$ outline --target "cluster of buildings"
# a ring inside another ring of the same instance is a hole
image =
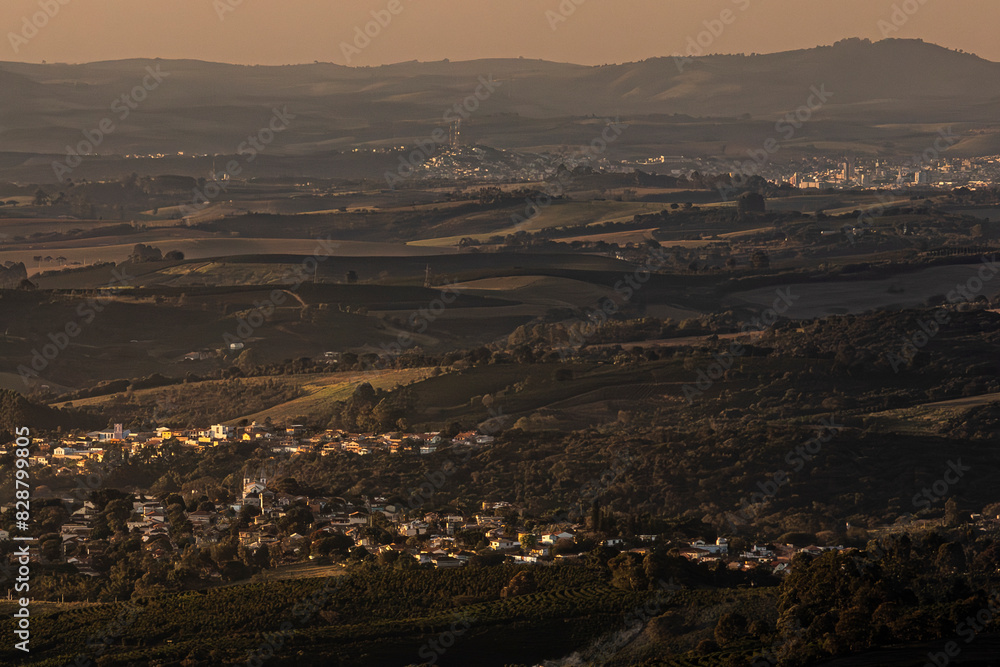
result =
[[[473,514],[427,512],[391,503],[381,496],[355,504],[342,498],[304,496],[281,490],[262,472],[258,477],[246,477],[237,496],[224,503],[201,502],[193,511],[191,503],[179,515],[177,506],[165,507],[162,500],[141,495],[131,501],[131,513],[123,525],[129,535],[140,537],[143,551],[155,559],[178,558],[188,544],[205,549],[234,536],[245,553],[255,558],[264,550],[268,564],[294,563],[321,555],[313,545],[325,538],[338,536],[341,550],[362,547],[377,557],[391,552],[412,557],[418,564],[446,569],[464,566],[481,548],[489,548],[513,562],[525,564],[544,564],[580,558],[577,538],[583,526],[564,524],[528,529],[512,526],[507,520],[517,509],[507,502],[481,502],[481,509]],[[59,530],[61,541],[57,562],[73,565],[86,575],[97,576],[92,560],[106,551],[110,537],[105,528],[96,540],[94,519],[100,514],[92,502],[67,493],[62,499],[69,515]],[[817,554],[832,549],[827,547],[755,546],[746,553],[730,554],[728,539],[722,537],[712,544],[697,540],[679,549],[680,555],[698,562],[724,561],[733,569],[769,568],[778,574],[786,570],[792,557],[799,551]],[[204,434],[160,433],[158,438],[188,438],[199,444],[201,439],[256,438],[261,432],[251,426],[238,432],[217,424]],[[641,535],[629,540],[619,537],[607,539],[604,545],[645,555],[659,539],[657,535]],[[110,430],[88,434],[98,443],[130,441],[138,437],[117,425]],[[61,446],[58,458],[89,457],[100,448],[73,450]],[[336,442],[350,452],[362,439],[348,436]],[[222,573],[210,566],[203,566],[205,578],[219,578]],[[479,435],[469,432],[452,439],[473,443]],[[30,548],[33,559],[43,560],[38,544]],[[294,512],[297,521],[282,521]],[[53,560],[51,545],[44,560]],[[394,438],[388,438],[384,447],[391,447]],[[308,529],[299,522],[304,513]],[[299,526],[301,533],[288,527]]]
[[[952,188],[964,186],[974,188],[992,185],[1000,180],[1000,155],[980,158],[936,158],[925,161],[898,161],[872,158],[866,159],[847,158],[842,162],[834,164],[816,164],[802,171],[796,171],[783,180],[800,189],[857,188],[887,188],[927,187]]]
[[[377,556],[390,552],[411,556],[417,563],[438,568],[463,567],[476,553],[473,549],[488,546],[518,562],[534,563],[550,556],[552,547],[561,540],[572,546],[576,533],[570,530],[518,534],[521,541],[506,538],[501,512],[512,509],[508,503],[482,503],[482,511],[470,515],[409,511],[380,497],[354,504],[341,498],[299,496],[281,491],[266,477],[244,478],[242,492],[230,503],[201,502],[196,510],[178,510],[177,506],[167,507],[158,499],[141,495],[131,501],[131,513],[123,525],[130,536],[140,536],[143,553],[157,560],[178,558],[188,544],[207,549],[235,535],[243,552],[256,560],[263,550],[269,564],[295,563],[321,555],[314,546],[325,538],[339,536],[341,549],[363,548]],[[28,553],[33,561],[74,565],[84,575],[99,576],[92,560],[104,554],[113,538],[103,528],[107,521],[95,522],[100,513],[91,500],[80,502],[72,493],[61,497],[70,515],[58,530],[61,541],[57,555],[48,547],[33,543]],[[303,534],[288,527],[296,524],[282,520],[294,512],[298,519],[308,509],[308,528]],[[458,536],[464,531],[475,531],[485,544],[465,544]],[[202,564],[204,578],[219,578],[223,575],[214,566]],[[0,530],[0,541],[11,538]],[[251,515],[248,526],[239,522]]]
[[[611,162],[606,157],[594,155],[569,153],[561,154],[531,154],[480,146],[457,146],[427,157],[414,172],[413,178],[421,180],[460,180],[479,181],[483,180],[508,182],[525,181],[531,182],[543,180],[552,176],[562,164],[570,170],[578,166],[586,166],[607,171],[626,171],[624,167]]]
[[[729,569],[740,570],[765,569],[779,575],[787,573],[796,554],[803,553],[813,556],[818,556],[828,551],[839,552],[845,550],[844,546],[810,546],[799,548],[789,544],[777,545],[754,545],[747,551],[730,553],[728,539],[721,537],[713,544],[700,540],[693,541],[686,547],[679,549],[680,555],[696,562],[726,562]]]
[[[737,155],[733,158],[726,157],[710,158],[659,155],[630,162],[639,168],[657,167],[652,171],[678,177],[687,177],[696,172],[703,174],[719,174],[732,173],[735,165],[743,176],[758,176],[778,184],[787,183],[801,189],[868,189],[922,187],[954,188],[963,186],[972,189],[988,187],[1000,182],[1000,155],[965,158],[944,157],[936,148],[924,154],[901,158],[878,158],[847,156],[839,158],[815,157],[799,159],[792,162],[764,161],[752,154]],[[754,165],[751,173],[742,173],[750,170],[749,164]]]
[[[975,158],[946,158],[938,156],[925,158],[921,155],[919,159],[906,159],[864,158],[847,157],[840,161],[818,159],[804,160],[799,164],[774,168],[766,177],[779,183],[785,182],[800,189],[868,189],[926,187],[949,189],[966,186],[972,189],[988,187],[1000,182],[1000,155]]]
[[[255,422],[242,428],[217,423],[208,428],[180,429],[160,427],[154,431],[134,433],[118,424],[106,430],[54,438],[41,436],[34,438],[30,460],[33,465],[56,467],[56,474],[73,474],[75,468],[85,468],[88,461],[103,463],[108,447],[114,446],[133,456],[145,452],[155,455],[162,447],[170,444],[201,450],[232,442],[255,442],[268,448],[272,454],[293,456],[304,453],[318,453],[325,456],[339,451],[362,455],[384,452],[393,454],[410,453],[429,455],[450,447],[477,448],[493,444],[494,437],[474,431],[462,432],[450,438],[436,432],[414,434],[397,432],[378,433],[353,433],[333,428],[310,434],[304,425],[277,428]]]
[[[245,477],[239,496],[226,503],[201,502],[196,509],[180,512],[155,498],[140,495],[131,501],[131,514],[124,523],[129,535],[141,537],[142,551],[157,560],[178,558],[188,544],[207,549],[235,535],[243,552],[258,561],[262,551],[268,564],[289,564],[325,555],[317,546],[325,538],[339,536],[339,550],[362,548],[374,556],[389,554],[412,557],[417,564],[442,569],[463,567],[485,547],[515,563],[541,565],[581,558],[578,540],[583,525],[560,524],[528,530],[510,525],[506,519],[518,510],[508,502],[481,502],[481,509],[473,514],[424,512],[389,503],[383,496],[354,503],[341,498],[298,495],[280,490],[262,473],[257,477]],[[714,543],[696,539],[675,549],[680,556],[699,563],[723,562],[731,570],[764,570],[781,576],[790,570],[793,558],[801,552],[816,557],[828,551],[843,552],[844,546],[816,546],[798,547],[788,544],[755,545],[744,551],[733,551],[727,537],[719,537]],[[73,565],[83,574],[99,577],[92,560],[104,554],[110,538],[106,533],[95,540],[95,519],[99,513],[94,504],[68,495],[61,497],[70,515],[59,528],[60,548],[55,558],[50,546],[44,558],[39,545],[29,547],[32,560]],[[604,545],[644,556],[661,538],[657,535],[639,535],[630,539],[615,537],[604,540]],[[300,520],[304,510],[308,510],[308,527],[301,533],[288,526],[300,525],[282,520],[294,512]],[[203,563],[201,575],[209,580],[223,577],[217,568]],[[5,531],[0,530],[0,541],[11,538]],[[248,525],[237,523],[251,515]]]
[[[141,536],[144,551],[158,559],[179,555],[187,544],[207,548],[229,537],[244,508],[254,506],[252,522],[238,531],[238,542],[252,554],[267,546],[270,560],[294,562],[310,555],[311,542],[324,536],[343,535],[355,546],[363,546],[377,553],[386,550],[363,529],[372,526],[377,513],[386,519],[380,522],[403,541],[410,537],[431,541],[429,549],[408,549],[418,561],[444,567],[449,562],[442,557],[458,549],[453,536],[457,531],[479,527],[481,517],[423,515],[409,520],[403,508],[387,505],[382,497],[358,506],[336,498],[293,495],[275,488],[264,476],[246,480],[232,503],[203,503],[194,511],[185,511],[180,527],[171,523],[171,509],[155,498],[139,497],[132,504],[132,512],[124,526],[129,534]],[[273,454],[294,456],[307,452],[325,455],[340,451],[361,455],[383,452],[394,454],[428,455],[447,448],[473,449],[493,443],[493,437],[469,430],[449,438],[439,433],[354,433],[331,429],[313,433],[300,424],[280,428],[254,423],[242,428],[217,423],[208,428],[188,429],[158,428],[154,431],[134,433],[118,424],[106,430],[56,437],[37,436],[32,441],[30,461],[33,466],[53,467],[55,474],[85,479],[83,471],[104,469],[87,465],[105,463],[105,455],[112,450],[127,455],[156,455],[168,444],[200,451],[232,442],[257,442]],[[106,551],[108,534],[92,540],[97,509],[87,498],[91,489],[85,485],[61,496],[43,485],[35,489],[35,497],[61,500],[69,516],[58,532],[62,542],[57,562],[74,565],[83,573],[97,576],[91,561]],[[282,530],[279,526],[292,508],[308,508],[311,537]],[[50,547],[44,557],[38,544],[31,547],[31,557],[37,561],[55,559]],[[11,537],[0,530],[0,541]],[[222,576],[217,572],[206,572],[205,576]]]
[[[413,557],[417,563],[438,568],[456,568],[465,565],[480,549],[489,548],[515,563],[544,564],[579,558],[578,536],[583,527],[566,523],[528,529],[510,524],[516,508],[506,502],[481,502],[481,509],[473,514],[426,512],[417,507],[394,504],[381,497],[356,503],[340,498],[291,494],[287,485],[278,486],[262,472],[256,477],[245,477],[241,488],[225,502],[211,502],[165,507],[164,500],[140,495],[131,501],[131,511],[123,526],[130,536],[140,536],[143,551],[155,559],[178,559],[188,544],[205,549],[235,536],[245,555],[266,557],[267,565],[298,562],[326,554],[316,546],[323,538],[338,536],[339,551],[362,547],[375,556],[391,553]],[[347,452],[360,455],[382,452],[426,455],[448,447],[467,449],[490,445],[493,437],[472,431],[446,438],[440,433],[359,434],[330,429],[311,434],[300,424],[279,428],[254,423],[241,428],[218,424],[205,429],[160,429],[146,433],[133,433],[118,424],[106,430],[51,440],[36,438],[31,462],[78,475],[88,461],[101,461],[112,446],[134,454],[172,442],[180,446],[202,449],[236,441],[260,442],[278,454]],[[57,495],[41,486],[35,496],[61,498],[69,516],[58,529],[61,542],[57,559],[50,543],[43,554],[40,545],[31,546],[32,558],[75,565],[80,572],[97,577],[92,560],[105,552],[110,538],[105,520],[95,525],[98,507],[76,494]],[[725,536],[710,544],[700,539],[680,546],[678,554],[695,562],[723,561],[730,569],[766,569],[780,575],[787,571],[796,553],[818,554],[843,547],[754,546],[745,552],[733,553]],[[640,535],[633,538],[611,537],[604,545],[645,555],[660,538],[656,535]],[[222,577],[215,567],[203,565],[205,578]],[[0,540],[10,538],[0,530]]]
[[[482,502],[480,510],[472,514],[427,512],[390,503],[382,496],[356,503],[341,498],[301,495],[281,490],[261,472],[260,476],[244,478],[241,491],[228,502],[201,502],[196,509],[164,506],[164,501],[143,495],[131,500],[131,513],[123,525],[130,536],[140,536],[143,552],[155,559],[178,559],[188,544],[205,549],[236,536],[242,552],[265,564],[291,564],[326,554],[318,547],[323,539],[337,536],[340,552],[361,547],[377,557],[394,552],[396,557],[408,556],[421,565],[444,569],[463,567],[485,547],[516,563],[540,565],[581,558],[578,537],[584,526],[563,523],[528,530],[511,524],[508,519],[518,510],[507,502]],[[55,559],[50,545],[44,558],[38,545],[31,546],[32,559],[74,565],[83,575],[98,576],[92,560],[105,552],[111,538],[101,522],[103,534],[96,538],[94,519],[100,514],[94,504],[68,494],[61,497],[70,515],[59,529],[61,544]],[[680,556],[699,563],[723,562],[732,570],[766,570],[779,575],[787,573],[797,552],[816,556],[827,551],[843,551],[844,546],[797,548],[791,545],[756,545],[743,552],[731,552],[729,539],[720,536],[714,543],[698,539],[676,549]],[[661,537],[656,535],[639,535],[633,538],[613,537],[605,540],[604,545],[645,556]],[[214,566],[202,564],[204,578],[219,578],[223,575]],[[127,439],[130,435],[122,430],[113,434]],[[10,539],[0,530],[0,540]],[[293,521],[283,520],[294,514]]]

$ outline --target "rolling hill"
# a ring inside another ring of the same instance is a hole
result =
[[[294,117],[289,128],[266,152],[269,159],[317,155],[352,147],[412,144],[445,123],[443,115],[478,89],[486,98],[466,121],[466,139],[505,148],[550,148],[590,141],[594,129],[565,119],[593,116],[635,118],[674,117],[677,123],[662,132],[687,134],[698,117],[742,119],[729,140],[739,141],[741,128],[759,128],[806,103],[814,89],[828,91],[819,140],[877,139],[904,124],[993,123],[995,103],[1000,97],[1000,64],[916,40],[851,40],[824,47],[764,55],[716,55],[679,61],[672,57],[595,67],[521,59],[497,59],[460,62],[410,62],[372,68],[350,68],[327,63],[274,67],[242,66],[186,60],[128,60],[79,64],[0,63],[0,132],[6,151],[20,152],[26,164],[33,154],[56,155],[81,139],[81,132],[109,116],[117,125],[95,152],[103,154],[147,153],[232,154],[248,135],[267,125],[274,108],[286,108]],[[142,82],[150,70],[162,72],[162,82],[120,122],[110,106]],[[968,150],[991,150],[997,142],[980,137]],[[653,134],[653,143],[674,144],[678,139]],[[698,134],[687,136],[688,149],[697,149]],[[717,128],[706,138],[710,143],[726,135]]]

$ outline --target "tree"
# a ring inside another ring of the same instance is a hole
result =
[[[237,524],[242,527],[248,526],[253,518],[261,514],[260,508],[254,505],[244,505],[239,512]]]
[[[340,533],[316,540],[312,543],[312,549],[313,555],[324,556],[336,556],[342,558],[347,556],[355,542],[349,537]]]
[[[448,438],[452,438],[458,435],[463,430],[462,423],[455,421],[451,421],[453,422],[448,423],[445,429],[441,433],[441,435]]]
[[[637,554],[626,552],[622,552],[607,562],[611,572],[611,584],[620,589],[632,591],[642,591],[647,589],[648,582],[643,565],[642,557]]]
[[[815,534],[806,532],[794,531],[783,534],[776,540],[783,544],[790,544],[799,548],[810,546],[816,544],[817,538]]]
[[[756,638],[761,639],[771,634],[775,630],[766,618],[756,618],[748,624],[747,630],[749,634]]]
[[[715,639],[721,647],[742,639],[747,633],[747,619],[742,615],[734,612],[730,612],[722,615],[717,622],[714,633]]]
[[[242,562],[238,560],[231,560],[222,564],[220,571],[224,580],[229,581],[235,581],[245,579],[250,576],[250,569]]]
[[[709,639],[701,640],[696,647],[697,654],[706,655],[720,651],[719,650],[719,645],[714,641]]]
[[[961,517],[957,503],[954,498],[949,498],[945,504],[945,521],[948,526],[958,526],[961,522]]]
[[[278,527],[288,534],[296,533],[303,534],[307,532],[314,519],[312,512],[308,507],[299,505],[288,508],[284,516],[278,519]]]
[[[212,546],[210,550],[210,554],[211,560],[215,562],[216,566],[221,569],[227,562],[235,560],[238,551],[237,546],[237,541],[233,538],[227,538]]]
[[[862,650],[868,646],[872,635],[872,623],[871,614],[863,608],[853,607],[842,612],[835,626],[835,634],[837,642],[847,651],[854,652]]]
[[[537,590],[537,583],[533,572],[528,570],[517,573],[501,591],[501,598],[511,598],[532,593]]]
[[[300,486],[297,480],[293,477],[286,477],[277,481],[276,486],[278,491],[292,495],[302,495]]]
[[[358,562],[373,559],[373,557],[369,551],[364,547],[359,546],[354,548],[350,551],[350,559]]]
[[[380,566],[391,567],[397,563],[400,557],[400,552],[391,549],[378,554],[377,560]]]
[[[126,522],[132,514],[132,501],[129,499],[117,499],[109,502],[105,508],[103,513],[108,526],[113,532],[118,533],[126,532]]]
[[[269,548],[265,543],[253,554],[254,558],[254,564],[261,569],[268,569],[271,565],[271,556]]]
[[[766,212],[766,200],[761,194],[754,192],[745,192],[738,198],[737,205],[738,211],[741,216],[750,213],[762,213]]]
[[[158,261],[162,259],[162,254],[159,248],[139,243],[134,246],[131,254],[129,258],[131,261],[138,262]]]
[[[478,552],[469,559],[469,566],[476,567],[492,567],[504,563],[504,555],[489,549],[485,549]]]
[[[940,546],[937,552],[936,563],[937,567],[944,573],[952,573],[958,571],[964,571],[966,567],[966,559],[964,550],[961,544],[954,542],[948,542]]]
[[[362,404],[370,404],[374,402],[377,395],[375,390],[369,382],[365,382],[358,385],[352,394],[351,399],[354,402]]]
[[[595,499],[592,504],[591,513],[589,520],[589,529],[596,532],[601,530],[601,522],[602,514],[599,500]]]
[[[261,360],[258,354],[253,349],[248,347],[241,352],[234,362],[236,367],[245,374],[253,372],[257,367],[261,365]]]
[[[40,188],[34,193],[33,206],[42,206],[46,204],[50,201],[50,196],[43,190]]]

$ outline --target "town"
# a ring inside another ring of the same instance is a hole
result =
[[[97,578],[106,574],[106,552],[117,541],[139,540],[136,546],[154,562],[182,563],[194,552],[212,553],[212,558],[200,558],[191,578],[203,582],[242,579],[262,570],[280,571],[304,563],[347,564],[371,560],[397,567],[459,568],[471,563],[548,565],[579,560],[595,549],[643,558],[657,546],[695,563],[778,576],[787,574],[797,553],[816,556],[846,547],[772,543],[754,544],[739,537],[685,540],[664,534],[612,535],[595,528],[595,521],[566,516],[550,517],[551,522],[524,517],[522,510],[509,502],[482,500],[475,512],[429,511],[423,507],[461,459],[494,442],[494,436],[468,430],[448,437],[441,433],[350,433],[335,428],[312,432],[298,423],[283,427],[254,423],[239,427],[217,424],[205,429],[174,429],[160,426],[154,431],[133,433],[116,423],[110,429],[55,438],[40,436],[33,439],[32,467],[79,480],[71,493],[52,493],[45,485],[35,490],[35,501],[49,510],[43,522],[47,531],[30,550],[32,561],[73,566],[78,573]],[[227,497],[213,500],[196,488],[157,494],[110,491],[97,484],[113,467],[125,461],[167,456],[171,446],[199,452],[237,442],[258,444],[272,455],[272,463],[246,475]],[[276,462],[309,452],[327,456],[339,451],[363,457],[375,453],[420,457],[438,455],[446,461],[406,498],[392,502],[385,496],[350,499],[305,493],[294,479],[275,476]],[[976,513],[970,518],[984,527],[997,523]],[[5,514],[13,509],[13,503],[0,507]],[[0,529],[0,542],[11,536]],[[118,452],[117,464],[108,456]]]
[[[139,539],[142,552],[155,561],[180,562],[191,549],[211,551],[213,559],[201,559],[198,580],[242,579],[255,570],[285,567],[304,562],[359,561],[375,559],[382,563],[450,569],[478,561],[483,564],[512,563],[542,565],[575,561],[597,547],[642,557],[667,539],[671,554],[699,563],[722,563],[730,570],[756,570],[777,575],[786,574],[796,553],[815,555],[845,547],[745,544],[722,537],[680,541],[661,535],[607,536],[594,529],[593,523],[560,517],[553,523],[522,519],[520,509],[506,501],[482,501],[474,513],[427,511],[422,507],[449,473],[454,461],[494,442],[494,436],[467,430],[449,438],[439,432],[362,434],[330,429],[311,434],[302,424],[280,428],[255,422],[239,428],[218,423],[206,429],[159,429],[134,434],[118,423],[105,430],[57,438],[35,437],[30,462],[39,470],[47,468],[58,477],[81,478],[73,492],[57,494],[42,486],[35,490],[35,502],[66,510],[45,525],[53,534],[44,536],[29,550],[33,561],[74,566],[78,572],[95,578],[104,574],[95,567],[113,542]],[[404,501],[392,503],[385,497],[348,499],[302,493],[294,479],[277,479],[263,467],[244,479],[230,497],[214,502],[196,489],[160,494],[109,492],[89,480],[102,478],[114,464],[107,457],[111,451],[121,452],[122,460],[163,456],[171,445],[200,452],[232,442],[254,442],[262,445],[276,460],[313,452],[325,457],[337,451],[362,456],[380,452],[403,456],[451,455],[444,464]],[[0,530],[0,541],[9,539],[9,533]],[[0,511],[9,512],[14,505],[3,505]]]
[[[729,156],[702,156],[664,155],[613,160],[606,157],[581,154],[526,154],[484,146],[453,146],[445,148],[417,164],[408,178],[416,182],[452,182],[487,183],[496,182],[525,183],[553,177],[561,169],[591,168],[610,174],[634,174],[638,170],[645,173],[690,180],[696,174],[717,176],[730,174],[737,183],[757,175],[777,186],[785,184],[794,189],[817,191],[836,190],[866,191],[870,190],[924,188],[950,190],[955,188],[988,189],[1000,181],[1000,155],[957,158],[946,156],[945,150],[958,142],[958,136],[943,128],[924,152],[906,157],[866,157],[849,154],[795,158],[783,155],[778,144],[769,152],[764,147]]]

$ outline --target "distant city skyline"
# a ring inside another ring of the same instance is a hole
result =
[[[183,58],[233,63],[273,65],[321,62],[365,66],[417,60],[425,61],[523,57],[592,65],[627,62],[700,50],[706,53],[765,53],[815,47],[853,36],[877,41],[886,37],[916,38],[1000,62],[1000,44],[994,29],[1000,21],[1000,3],[990,0],[812,0],[522,0],[489,3],[482,0],[289,0],[280,4],[263,0],[172,0],[168,2],[136,2],[129,0],[9,0],[0,7],[0,61],[79,63],[140,57]]]

